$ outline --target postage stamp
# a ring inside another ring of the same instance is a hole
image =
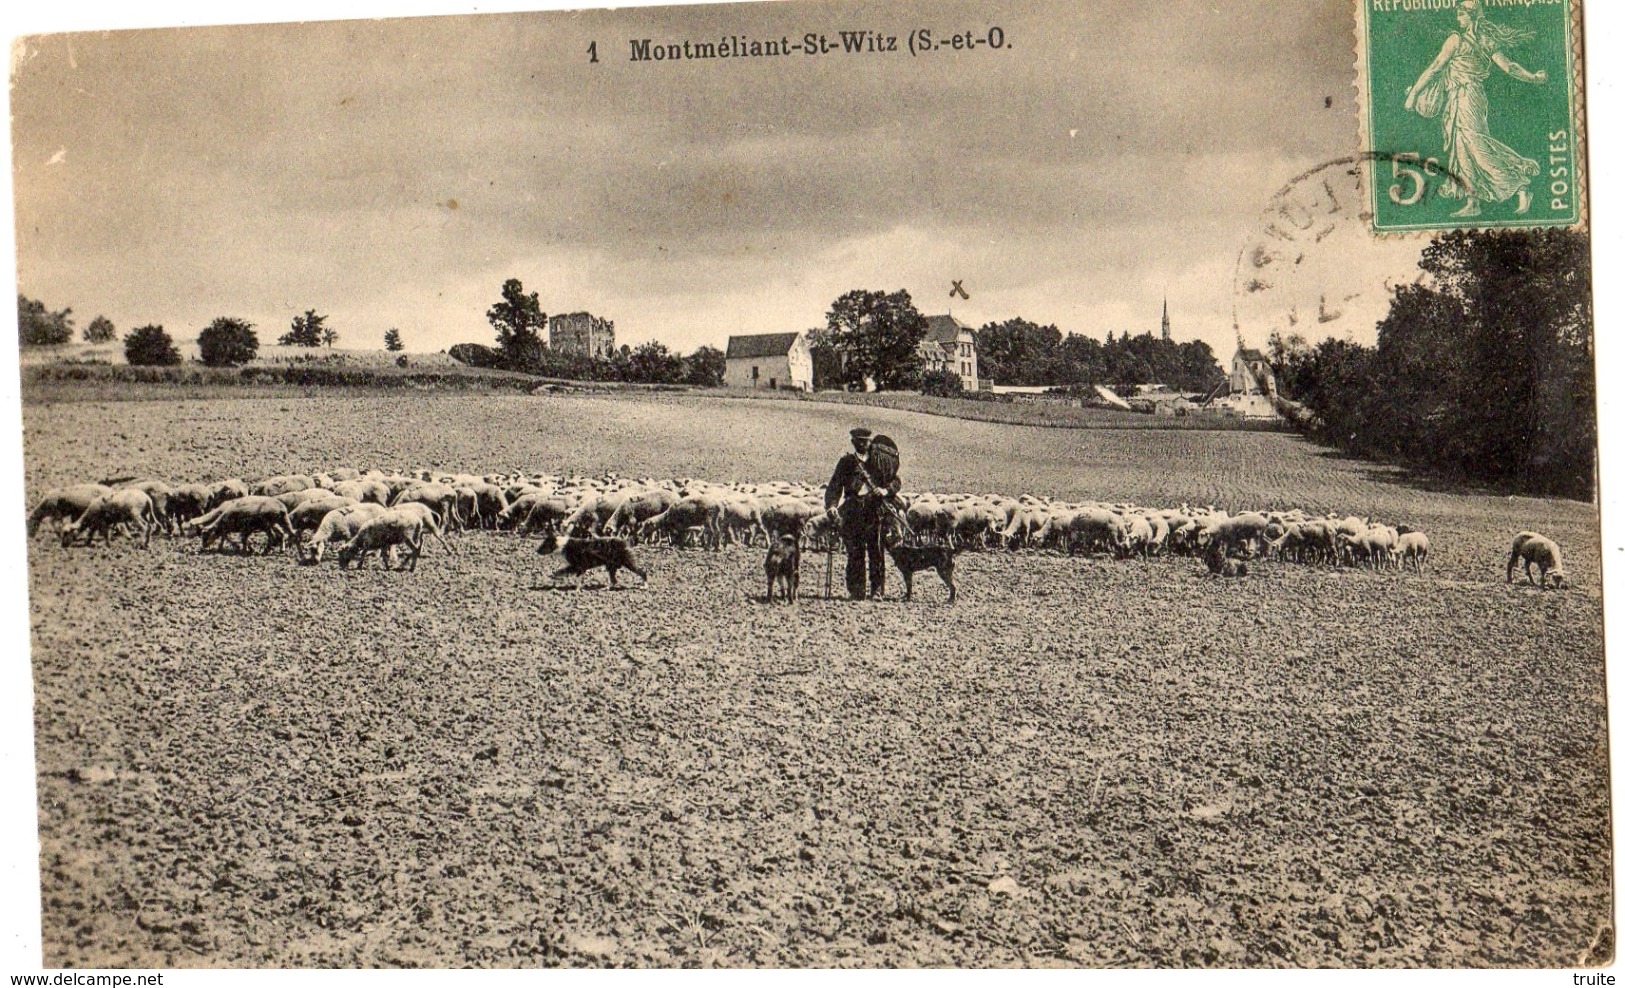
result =
[[[1579,5],[1568,0],[1358,0],[1358,81],[1365,152],[1369,153],[1371,222],[1376,232],[1579,225],[1585,219],[1582,136],[1577,130],[1580,77],[1574,16]]]

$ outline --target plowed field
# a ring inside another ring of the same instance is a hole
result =
[[[1246,580],[1213,580],[1190,558],[1135,562],[987,551],[960,556],[958,604],[927,571],[912,603],[822,600],[823,558],[805,560],[799,606],[764,605],[759,550],[641,550],[652,579],[624,590],[551,588],[534,540],[487,532],[454,536],[454,556],[431,543],[415,573],[296,566],[291,557],[200,553],[195,539],[64,550],[42,535],[29,549],[46,966],[695,965],[1592,966],[1613,956],[1599,543],[1592,507],[1566,502],[1428,492],[1280,433],[1040,430],[824,404],[665,397],[366,396],[24,405],[27,490],[129,473],[193,481],[342,466],[823,481],[859,421],[898,439],[908,488],[1371,514],[1428,531],[1434,550],[1427,575],[1339,571],[1262,562]],[[1506,545],[1524,527],[1560,541],[1574,589],[1552,593],[1504,582]]]

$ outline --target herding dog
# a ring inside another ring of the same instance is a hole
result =
[[[949,590],[949,603],[956,601],[956,589],[953,578],[954,568],[954,557],[959,551],[958,547],[940,546],[909,546],[898,543],[885,546],[894,564],[903,576],[905,587],[904,601],[911,600],[914,574],[919,571],[934,568]]]
[[[774,601],[776,586],[783,600],[788,603],[796,601],[799,596],[799,546],[795,536],[786,534],[770,547],[765,560],[765,570],[767,582],[767,601],[770,605]]]
[[[543,555],[561,550],[567,565],[553,574],[551,579],[555,580],[568,574],[576,577],[577,589],[582,589],[586,572],[599,567],[606,568],[610,587],[617,587],[616,578],[618,570],[625,569],[637,574],[646,584],[648,580],[646,572],[637,565],[625,540],[618,538],[592,537],[560,537],[550,533],[537,550]]]

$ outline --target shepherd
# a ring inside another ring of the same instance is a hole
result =
[[[896,444],[886,436],[874,436],[870,429],[859,427],[850,431],[853,450],[840,457],[826,490],[825,506],[838,522],[847,553],[846,582],[851,600],[883,598],[885,585],[885,559],[882,534],[886,500],[895,497],[901,485],[898,478],[899,454]]]

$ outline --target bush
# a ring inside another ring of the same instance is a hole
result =
[[[116,336],[116,332],[113,322],[104,316],[99,315],[83,330],[83,338],[85,342],[94,344],[112,342]]]
[[[70,317],[71,309],[65,309],[54,313],[47,310],[43,303],[18,295],[18,323],[19,343],[23,346],[58,346],[70,342],[73,335],[73,322]]]
[[[919,390],[921,394],[942,397],[960,397],[963,390],[962,382],[959,376],[951,370],[941,369],[921,373]]]
[[[160,325],[146,325],[133,330],[125,337],[124,344],[126,359],[131,366],[172,366],[181,364],[181,356],[167,332]]]
[[[216,319],[200,333],[198,339],[202,361],[206,366],[217,367],[240,366],[253,360],[257,354],[259,342],[251,324],[243,320],[229,317],[221,317]]]

